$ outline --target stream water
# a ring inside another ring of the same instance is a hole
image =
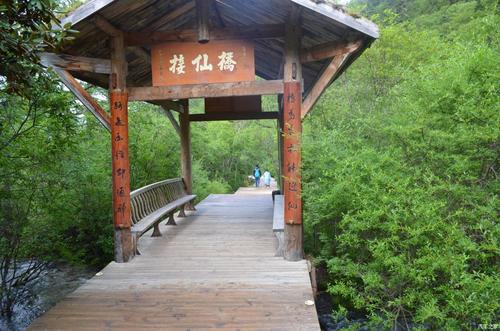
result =
[[[22,298],[14,307],[14,314],[10,321],[0,316],[0,330],[17,331],[25,330],[31,323],[35,319],[52,307],[65,296],[76,289],[88,279],[94,275],[95,271],[86,269],[70,267],[71,266],[56,264],[49,264],[42,272],[39,278],[29,285],[29,290],[30,294]]]

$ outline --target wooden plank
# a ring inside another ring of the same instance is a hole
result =
[[[334,78],[338,71],[346,62],[350,54],[351,53],[346,53],[332,59],[330,63],[316,82],[304,101],[303,102],[301,113],[301,117],[302,119],[306,117],[327,87]]]
[[[319,61],[341,55],[347,53],[351,53],[359,49],[361,45],[361,41],[357,41],[355,42],[331,42],[319,45],[306,49],[302,49],[300,56],[301,62],[304,63]]]
[[[188,213],[187,219],[179,219],[176,227],[159,226],[164,236],[159,238],[142,237],[138,244],[142,255],[135,258],[133,263],[123,264],[111,263],[98,274],[72,293],[32,324],[29,330],[185,330],[189,329],[246,330],[320,330],[315,307],[305,305],[305,300],[314,300],[306,261],[291,263],[274,256],[274,235],[272,231],[273,204],[270,196],[271,190],[246,188],[233,195],[211,195],[196,206],[197,212]]]
[[[190,115],[190,122],[211,121],[234,120],[255,120],[272,119],[276,119],[280,116],[278,112],[221,112],[217,113],[213,113],[201,114],[194,114]]]
[[[310,10],[314,12],[325,16],[348,27],[352,28],[370,36],[374,38],[379,38],[379,31],[377,26],[372,22],[362,18],[355,18],[341,10],[335,8],[330,4],[322,2],[316,2],[308,0],[290,0],[293,2]]]
[[[259,95],[255,96],[228,97],[218,98],[205,98],[205,113],[236,112],[251,112],[256,113],[262,111],[262,97]]]
[[[255,71],[254,48],[253,44],[245,41],[213,41],[208,44],[200,44],[196,42],[191,43],[181,42],[170,43],[153,46],[151,50],[152,62],[152,72],[153,86],[171,86],[187,84],[214,83],[236,82],[243,81],[251,81],[255,80]]]
[[[242,40],[265,39],[283,38],[285,26],[282,24],[270,24],[260,25],[256,24],[251,26],[246,26],[219,28],[212,28],[210,31],[210,40]],[[129,32],[124,35],[128,46],[142,46],[159,44],[167,42],[194,42],[198,41],[198,31],[194,29],[163,31],[154,32],[151,28],[149,31],[139,32]]]
[[[94,99],[77,81],[68,71],[58,68],[54,68],[54,70],[60,79],[63,83],[75,96],[96,118],[110,133],[111,130],[110,117],[100,106]]]
[[[197,98],[218,97],[243,96],[248,95],[270,95],[283,93],[283,81],[279,80],[270,80],[268,81],[257,81],[230,83],[200,84],[173,86],[147,87],[133,87],[129,88],[129,99],[135,101],[164,100]]]
[[[211,4],[211,0],[196,0],[197,24],[197,34],[198,42],[202,43],[206,43],[210,40],[209,23],[209,9]]]
[[[71,71],[83,71],[104,74],[109,74],[111,71],[111,61],[107,59],[101,59],[85,57],[74,56],[66,54],[57,54],[44,52],[38,54],[42,65],[46,67],[55,67],[66,70]]]

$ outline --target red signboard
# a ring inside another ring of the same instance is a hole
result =
[[[227,41],[211,41],[205,44],[201,44],[196,42],[175,42],[152,46],[151,52],[152,74],[153,86],[168,86],[188,84],[215,83],[219,83],[245,81],[255,80],[255,71],[254,48],[252,43],[245,41]]]

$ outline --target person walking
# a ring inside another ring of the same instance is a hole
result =
[[[261,173],[259,166],[260,165],[256,165],[255,169],[254,167],[253,175],[255,179],[255,186],[258,187],[259,187],[260,183]]]
[[[266,188],[269,188],[271,183],[271,176],[270,172],[266,169],[263,175],[263,177],[264,183]]]

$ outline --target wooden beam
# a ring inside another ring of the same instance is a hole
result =
[[[171,110],[167,108],[162,107],[163,111],[164,110],[167,117],[171,123],[175,130],[180,137],[181,134],[181,130],[179,125],[177,121],[173,115]]]
[[[141,59],[147,64],[150,64],[151,62],[151,58],[150,53],[143,48],[141,47],[129,47],[130,52],[134,54]]]
[[[63,69],[57,68],[53,68],[53,69],[59,77],[63,83],[75,96],[96,118],[108,131],[111,131],[110,117],[100,106],[94,99],[78,82],[69,72]]]
[[[183,113],[184,111],[183,106],[178,102],[170,100],[150,100],[152,101],[148,101],[148,103],[154,104],[162,107],[169,110],[175,111],[179,113]]]
[[[123,32],[114,26],[110,23],[103,17],[99,15],[95,15],[94,20],[93,20],[95,25],[104,32],[110,36],[115,37],[119,37],[123,35]]]
[[[340,68],[346,63],[346,61],[351,53],[345,53],[335,57],[331,61],[327,68],[323,72],[320,77],[316,82],[303,102],[301,112],[301,118],[304,119],[311,110],[318,100],[324,91],[328,86],[335,76]]]
[[[268,24],[266,25],[259,25],[235,27],[215,28],[210,31],[210,40],[237,40],[283,38],[285,26],[282,24]],[[176,42],[181,41],[185,42],[190,41],[198,41],[198,31],[195,29],[188,29],[184,30],[159,31],[157,32],[152,31],[138,32],[129,32],[124,35],[128,46],[141,46],[158,44],[168,42]]]
[[[273,119],[277,119],[279,116],[279,112],[222,112],[218,113],[193,114],[188,117],[191,122],[210,121],[235,120],[252,120]]]
[[[152,87],[141,87],[129,88],[129,92],[130,100],[139,101],[158,100],[199,98],[208,97],[225,97],[234,96],[257,95],[270,95],[283,93],[283,81],[279,80],[271,80],[267,81],[252,81],[229,83],[195,84],[191,85],[166,86]]]
[[[41,64],[46,67],[55,67],[66,70],[71,71],[83,71],[104,74],[109,74],[111,71],[111,61],[107,59],[92,58],[75,56],[64,54],[59,54],[42,52],[38,54]]]
[[[197,37],[199,43],[205,43],[209,42],[210,38],[209,23],[210,25],[209,18],[209,11],[211,0],[196,0],[197,24]]]
[[[310,62],[319,61],[341,55],[347,53],[351,53],[356,50],[361,46],[362,41],[357,41],[355,42],[331,42],[323,44],[318,45],[310,48],[301,50],[300,59],[302,63],[306,63]]]

